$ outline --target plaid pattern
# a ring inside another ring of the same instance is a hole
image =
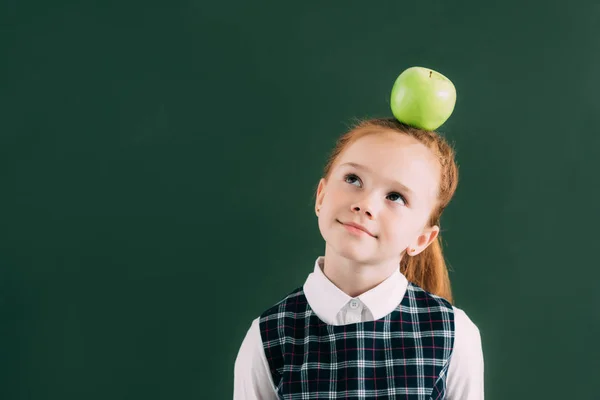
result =
[[[288,400],[321,399],[431,399],[442,400],[445,395],[447,370],[454,343],[454,314],[451,304],[441,297],[432,294],[409,282],[406,293],[398,307],[380,320],[338,326],[327,324],[320,320],[309,306],[302,287],[295,290],[260,316],[259,325],[265,353],[279,398]]]

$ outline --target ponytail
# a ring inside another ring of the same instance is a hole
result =
[[[432,243],[416,256],[409,256],[405,253],[400,262],[400,272],[405,275],[408,281],[420,287],[429,292],[445,299],[453,305],[453,301],[449,276],[448,271],[441,247],[441,238],[439,233]]]

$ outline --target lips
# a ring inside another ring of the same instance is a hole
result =
[[[352,226],[365,232],[371,236],[376,237],[375,235],[374,235],[363,226],[359,224],[351,222],[345,223],[338,221],[344,225]]]

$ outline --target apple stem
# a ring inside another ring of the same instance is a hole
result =
[[[431,78],[432,72],[433,71],[430,71],[429,78]]]

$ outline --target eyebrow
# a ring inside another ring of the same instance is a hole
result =
[[[372,172],[368,167],[352,162],[346,162],[348,163],[341,164],[340,167],[345,166],[350,166],[359,169],[361,169],[369,173],[373,173]],[[414,191],[405,185],[398,181],[392,181],[393,183],[398,185],[401,189],[410,194],[411,196],[416,197],[416,195]]]

